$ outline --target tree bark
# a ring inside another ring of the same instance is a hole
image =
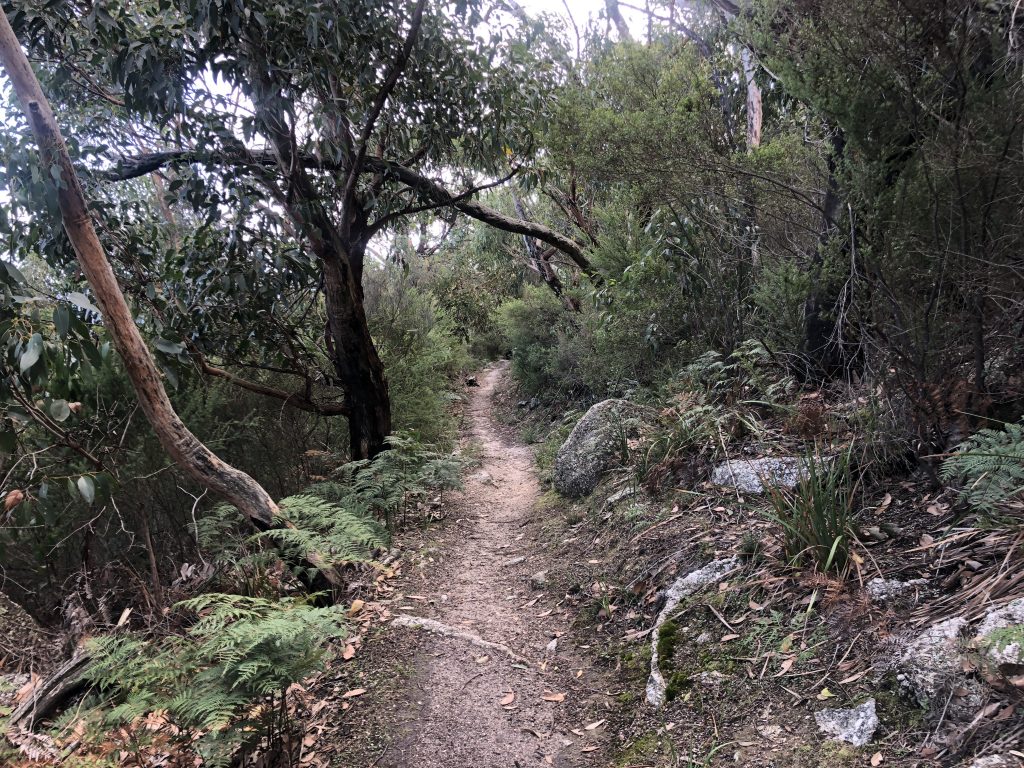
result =
[[[390,398],[383,365],[370,333],[361,294],[362,288],[355,280],[351,263],[344,263],[340,254],[327,252],[322,259],[324,274],[324,293],[332,344],[329,350],[344,391],[350,437],[350,456],[354,459],[371,459],[386,448],[386,440],[392,429]],[[349,253],[348,260],[356,260],[361,266],[361,256]]]
[[[832,338],[836,324],[825,316],[830,304],[834,304],[834,297],[830,287],[824,279],[824,256],[830,240],[837,229],[842,202],[837,175],[839,163],[845,151],[845,137],[838,129],[832,139],[832,150],[828,159],[828,174],[823,206],[821,231],[811,270],[811,287],[805,303],[804,355],[808,363],[804,378],[811,379],[829,377],[835,372],[839,357],[837,348]]]
[[[5,14],[0,13],[0,59],[13,84],[39,145],[45,169],[59,168],[58,200],[65,229],[94,294],[103,317],[144,412],[162,445],[178,466],[200,483],[233,504],[260,529],[272,527],[278,509],[270,495],[251,477],[222,461],[190,432],[175,412],[164,389],[160,374],[140,333],[93,226],[82,189],[51,108]]]

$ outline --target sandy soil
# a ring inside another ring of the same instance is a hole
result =
[[[499,364],[484,371],[478,388],[470,388],[467,438],[478,446],[481,465],[470,472],[452,515],[458,528],[441,547],[440,567],[428,577],[434,603],[414,605],[405,613],[435,620],[460,633],[471,633],[486,642],[506,645],[512,654],[432,631],[429,641],[419,643],[401,727],[378,764],[395,768],[506,768],[535,765],[569,766],[599,763],[605,726],[585,727],[602,719],[611,701],[586,658],[588,649],[574,647],[570,608],[559,605],[562,596],[531,587],[531,575],[547,567],[529,522],[540,491],[530,450],[497,427],[491,412],[493,394],[506,369]],[[390,632],[430,632],[425,629],[391,627]]]

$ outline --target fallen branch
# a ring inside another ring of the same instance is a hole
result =
[[[403,615],[399,615],[392,622],[392,626],[402,626],[412,628],[420,628],[435,634],[463,641],[484,649],[500,652],[517,661],[531,667],[531,662],[518,654],[506,645],[485,640],[473,633],[462,630],[432,619]]]
[[[7,720],[7,732],[12,733],[19,731],[31,731],[36,723],[48,719],[73,697],[82,691],[88,685],[82,675],[91,663],[92,659],[88,653],[82,652],[73,657],[44,680],[32,691],[31,695],[14,710]]]

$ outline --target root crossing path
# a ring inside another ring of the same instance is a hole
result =
[[[414,605],[391,624],[389,632],[418,632],[417,653],[399,730],[379,764],[396,768],[506,768],[510,767],[598,765],[607,731],[601,721],[612,702],[586,658],[590,650],[575,646],[572,624],[576,614],[538,573],[551,567],[540,541],[540,525],[535,507],[541,495],[530,450],[500,429],[491,415],[494,391],[506,373],[507,363],[488,367],[470,396],[467,442],[476,444],[481,464],[470,473],[449,517],[452,527],[436,555],[441,566],[423,571],[424,584],[406,586],[434,595],[432,603]]]

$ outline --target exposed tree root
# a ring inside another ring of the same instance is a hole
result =
[[[458,639],[484,649],[502,653],[519,662],[531,667],[531,662],[518,654],[506,645],[485,640],[473,633],[462,630],[432,619],[404,615],[400,615],[393,620],[392,625],[414,628],[421,628],[432,633],[451,638]]]

